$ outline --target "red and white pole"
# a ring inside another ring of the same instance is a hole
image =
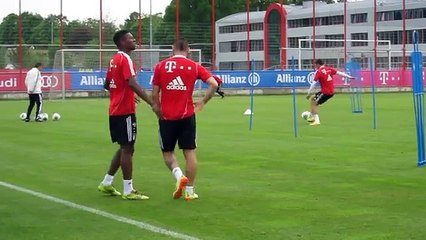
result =
[[[212,14],[211,12],[212,18],[212,24],[211,28],[212,34],[212,69],[210,70],[216,70],[216,29],[215,20],[216,22],[215,9],[216,7],[215,0],[212,0],[212,10],[211,8]]]
[[[251,68],[250,50],[250,0],[246,0],[246,16],[247,20],[246,24],[247,40],[246,44],[247,56],[247,69],[250,70]]]

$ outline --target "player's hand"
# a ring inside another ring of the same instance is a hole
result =
[[[223,84],[223,80],[221,79],[217,76],[213,76],[213,77],[216,81],[218,85],[218,87],[216,91],[216,93],[220,95],[223,99],[225,97],[225,93],[221,90],[221,88]]]
[[[154,104],[150,107],[152,107],[152,111],[155,113],[159,120],[162,116],[162,114],[160,106],[156,104]]]
[[[201,100],[199,101],[194,103],[194,109],[195,113],[197,113],[203,111],[205,103]]]
[[[225,93],[222,91],[220,85],[216,91],[216,93],[220,95],[222,99],[223,98],[225,97]]]

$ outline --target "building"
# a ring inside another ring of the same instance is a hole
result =
[[[216,22],[216,46],[218,50],[216,58],[216,65],[221,70],[240,70],[247,69],[247,59],[254,60],[256,69],[265,69],[284,66],[290,68],[293,57],[300,68],[311,68],[313,57],[324,59],[326,63],[338,67],[343,67],[345,60],[345,25],[346,27],[346,59],[355,59],[365,68],[368,66],[368,59],[376,55],[376,66],[380,69],[397,69],[402,67],[403,61],[403,29],[402,0],[377,0],[376,27],[376,33],[378,41],[376,51],[374,51],[374,0],[367,0],[347,1],[347,14],[344,16],[344,3],[327,4],[323,2],[316,2],[315,19],[315,29],[313,25],[313,4],[311,0],[306,0],[302,6],[271,4],[267,11],[249,12],[250,31],[247,32],[248,21],[246,12],[234,14],[221,19]],[[426,0],[406,0],[406,29],[407,35],[406,54],[408,62],[413,42],[412,34],[415,29],[419,36],[420,49],[426,50]],[[315,30],[315,44],[312,36]],[[250,37],[250,46],[246,40]],[[353,43],[349,40],[359,40]],[[246,49],[250,47],[249,55]]]

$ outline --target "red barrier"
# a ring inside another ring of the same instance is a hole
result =
[[[23,76],[19,77],[20,72],[17,70],[0,70],[0,92],[26,92],[27,90],[25,84],[25,78],[27,70],[22,70],[22,75]],[[42,72],[42,90],[47,91],[53,88],[53,89],[58,91],[62,90],[61,73]],[[71,73],[65,73],[65,90],[71,90]]]

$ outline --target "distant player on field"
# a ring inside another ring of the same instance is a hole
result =
[[[114,42],[119,50],[111,59],[105,82],[104,88],[110,91],[109,122],[110,131],[112,142],[118,143],[120,147],[115,154],[111,162],[110,168],[98,188],[101,192],[112,195],[120,196],[121,194],[112,186],[114,176],[121,166],[123,177],[123,191],[122,198],[130,200],[144,200],[150,198],[142,194],[134,189],[132,179],[132,160],[137,131],[137,125],[135,113],[135,93],[143,100],[151,106],[154,112],[159,115],[159,107],[153,103],[151,99],[136,81],[136,74],[135,67],[130,57],[131,52],[136,48],[135,39],[129,31],[123,30],[116,32],[113,38]]]
[[[321,105],[327,101],[334,96],[334,87],[333,76],[337,74],[338,75],[343,77],[352,79],[353,77],[337,70],[331,67],[325,66],[323,60],[317,59],[314,64],[316,71],[313,82],[310,87],[307,94],[307,99],[311,101],[311,109],[312,119],[309,120],[312,126],[316,125],[320,125],[320,120],[318,112],[319,105]],[[322,90],[318,92],[315,95],[311,96],[311,93],[318,81]]]
[[[34,67],[30,70],[28,72],[25,79],[25,84],[27,88],[27,92],[29,97],[29,104],[27,109],[27,113],[26,117],[25,122],[30,122],[30,116],[33,109],[36,104],[37,108],[35,116],[35,120],[39,122],[41,122],[42,121],[39,115],[40,115],[42,108],[42,79],[41,75],[42,65],[41,63],[36,63]]]
[[[195,112],[201,111],[206,103],[211,99],[218,87],[218,81],[213,78],[211,73],[199,64],[187,58],[189,51],[189,46],[187,41],[183,40],[176,40],[173,45],[174,56],[159,63],[155,68],[153,80],[153,91],[152,95],[154,103],[159,104],[161,108],[162,115],[159,121],[160,146],[163,153],[163,157],[168,168],[169,168],[176,179],[176,188],[172,196],[176,199],[180,198],[184,192],[186,200],[198,199],[198,195],[194,191],[194,183],[197,171],[196,144],[196,123]],[[194,104],[192,98],[195,82],[199,79],[210,85],[204,98]],[[183,151],[186,162],[186,177],[182,171],[174,153],[176,142]]]

